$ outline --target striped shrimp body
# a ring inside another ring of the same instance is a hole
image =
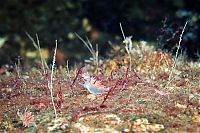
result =
[[[88,73],[84,74],[83,75],[84,83],[82,84],[84,88],[85,88],[92,94],[96,95],[100,95],[105,93],[109,91],[109,88],[102,84],[102,82],[94,77],[89,75]]]

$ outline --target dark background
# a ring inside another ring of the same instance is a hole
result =
[[[100,47],[100,55],[106,56],[106,50],[109,51],[108,41],[110,41],[118,43],[122,41],[122,37],[118,22],[122,23],[124,31],[127,36],[133,35],[133,39],[137,41],[142,40],[153,42],[160,49],[165,49],[170,52],[174,53],[176,50],[175,46],[178,41],[180,33],[186,21],[188,22],[181,46],[182,52],[187,59],[197,60],[199,59],[200,49],[199,39],[200,35],[200,0],[129,0],[120,1],[116,0],[108,0],[104,1],[100,0],[5,0],[7,1],[0,0],[0,41],[5,42],[0,45],[0,66],[7,64],[14,64],[17,60],[19,55],[22,62],[32,62],[26,56],[26,52],[35,50],[30,39],[26,36],[25,32],[28,32],[34,39],[37,32],[40,40],[41,47],[48,50],[50,53],[49,59],[50,61],[52,51],[55,46],[55,40],[58,39],[59,51],[62,56],[60,63],[61,65],[65,65],[66,60],[69,60],[72,64],[77,61],[80,61],[89,57],[88,51],[84,45],[77,38],[73,33],[76,32],[83,37],[88,36],[93,43],[98,43]]]

